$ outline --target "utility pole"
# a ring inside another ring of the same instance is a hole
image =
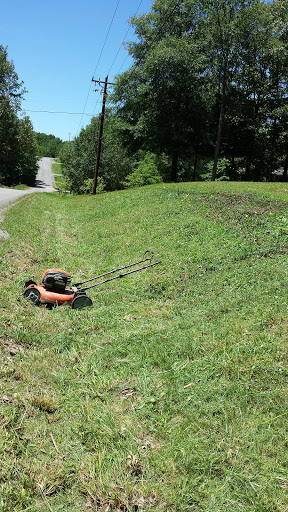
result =
[[[99,81],[93,79],[92,77],[92,81],[99,84],[99,85],[104,83],[104,89],[102,99],[102,109],[100,121],[100,127],[98,141],[96,162],[94,179],[93,186],[93,195],[97,194],[96,193],[98,174],[100,162],[101,151],[102,141],[103,131],[104,121],[105,111],[105,107],[107,92],[107,88],[108,84],[111,85],[115,85],[113,84],[108,82],[108,74],[105,79],[105,82],[98,80]]]

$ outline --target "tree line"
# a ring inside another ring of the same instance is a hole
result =
[[[46,157],[56,158],[61,150],[63,145],[62,139],[51,134],[36,132],[37,154],[39,158]]]
[[[190,177],[196,177],[201,160],[210,159],[212,181],[218,177],[233,179],[256,180],[271,179],[273,170],[282,166],[287,180],[288,147],[288,0],[276,0],[270,4],[259,0],[183,0],[176,3],[172,0],[156,0],[150,13],[131,19],[139,40],[129,45],[129,52],[134,62],[131,68],[117,79],[114,94],[118,115],[122,122],[123,134],[128,145],[148,148],[158,154],[162,152],[169,156],[171,163],[170,179],[176,181],[184,162],[191,164]]]

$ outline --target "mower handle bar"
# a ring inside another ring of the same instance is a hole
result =
[[[142,260],[138,261],[110,271],[78,283],[72,286],[72,290],[75,291],[80,290],[85,291],[92,288],[99,286],[107,282],[138,272],[161,263],[161,260],[154,257],[154,252],[147,250],[143,255]],[[141,267],[128,272],[123,273],[113,277],[111,277],[93,285],[82,288],[77,288],[81,285],[112,274],[120,271],[146,262],[146,261],[150,261],[150,263]],[[144,259],[144,258],[147,253],[151,253],[151,256]]]

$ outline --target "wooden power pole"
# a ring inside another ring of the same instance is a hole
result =
[[[94,179],[93,186],[93,193],[95,196],[96,192],[97,184],[99,167],[100,163],[101,149],[102,144],[103,128],[104,125],[105,107],[107,92],[107,88],[108,84],[113,86],[113,84],[108,83],[108,74],[105,79],[105,82],[98,80],[99,81],[92,79],[93,82],[100,84],[99,85],[104,83],[104,88],[102,100],[102,109],[100,121],[100,127],[98,141],[96,162]]]

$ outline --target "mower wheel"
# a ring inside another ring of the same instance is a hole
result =
[[[25,298],[29,299],[33,304],[38,305],[40,304],[40,291],[36,288],[32,286],[33,287],[26,288],[26,289],[23,294]]]
[[[91,306],[93,303],[91,299],[86,295],[82,294],[75,296],[71,304],[71,308],[74,309],[76,309]]]

